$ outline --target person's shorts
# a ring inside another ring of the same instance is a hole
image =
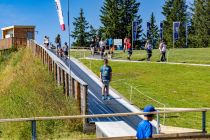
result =
[[[60,49],[61,47],[61,45],[59,44],[57,44],[57,49]]]
[[[64,53],[67,57],[68,55],[68,51],[64,51]]]
[[[109,85],[110,81],[108,80],[102,80],[103,86],[105,87],[109,87]]]
[[[132,49],[128,49],[128,55],[132,55]]]

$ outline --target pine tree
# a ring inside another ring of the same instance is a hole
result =
[[[76,39],[76,42],[74,44],[81,47],[86,46],[87,46],[89,32],[88,34],[87,29],[89,28],[87,20],[85,19],[83,9],[80,9],[80,16],[76,18],[74,18],[75,21],[73,23],[74,27],[74,31],[73,31],[71,36],[75,39]]]
[[[125,32],[123,34],[124,38],[126,35],[127,37],[132,36],[132,23],[133,21],[137,21],[139,24],[137,31],[137,38],[141,37],[142,35],[142,20],[140,15],[138,15],[139,7],[140,7],[140,3],[135,0],[122,0],[122,5],[123,9],[122,7],[123,12],[122,12],[123,14],[121,19],[122,21],[122,27],[123,25],[126,30],[124,30]]]
[[[97,36],[97,29],[93,29],[95,28],[91,25],[90,26],[89,37],[89,41],[93,38]]]
[[[136,1],[138,0],[105,0],[104,4],[101,10],[101,21],[103,25],[102,30],[105,34],[106,37],[119,38],[124,38],[127,36],[131,37],[132,33],[132,21],[138,21],[139,23],[137,38],[139,38],[141,35],[142,31],[141,27],[142,29],[141,23],[142,25],[142,20],[140,16],[138,14],[138,10],[140,5],[141,4]]]
[[[208,47],[209,43],[210,33],[209,34],[210,30],[209,32],[210,19],[209,4],[210,2],[205,0],[195,0],[194,5],[192,21],[192,31],[190,35],[190,39],[192,43],[191,46],[194,47]]]
[[[186,24],[185,26],[187,19],[187,9],[186,0],[167,0],[165,3],[164,7],[163,5],[163,11],[162,13],[166,18],[163,23],[164,37],[164,41],[165,39],[168,47],[172,47],[173,45],[173,22],[177,21],[181,22],[179,33],[179,40],[175,43],[175,47],[182,47],[185,45],[186,35]]]
[[[108,39],[108,37],[116,38],[119,38],[121,36],[120,33],[119,27],[121,27],[120,20],[121,15],[122,15],[121,11],[120,0],[105,0],[104,3],[103,7],[101,9],[101,13],[100,18],[102,23],[104,27],[103,26],[103,31]]]
[[[149,41],[150,39],[154,49],[155,47],[156,49],[157,42],[159,38],[159,30],[157,24],[156,26],[156,22],[155,17],[153,12],[152,12],[150,20],[151,28],[149,39]]]

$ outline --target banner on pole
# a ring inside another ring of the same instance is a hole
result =
[[[179,38],[179,34],[180,22],[173,22],[173,37],[174,41],[177,41]]]
[[[160,26],[160,40],[163,40],[163,23],[161,21]]]
[[[61,5],[60,0],[55,0],[57,11],[59,19],[60,24],[62,31],[65,31],[65,27],[63,15]]]
[[[137,37],[138,25],[139,24],[138,21],[133,21],[133,41],[136,41],[137,39]]]
[[[151,25],[150,22],[147,22],[147,38],[149,38],[151,29]]]

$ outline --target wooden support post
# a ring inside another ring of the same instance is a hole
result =
[[[54,61],[54,79],[57,83],[57,65]]]
[[[54,62],[51,58],[52,62],[52,73],[54,76]]]
[[[42,59],[42,63],[44,64],[45,57],[44,53],[44,49],[42,49],[42,56],[43,54]]]
[[[68,73],[65,72],[65,95],[68,96],[69,96],[69,77]]]
[[[79,103],[79,107],[80,105],[80,83],[77,81],[75,81],[75,98]]]
[[[65,70],[61,69],[61,84],[64,84],[64,71]]]
[[[61,84],[61,69],[58,65],[57,68],[57,83],[59,87]]]
[[[74,99],[75,95],[75,91],[74,88],[75,90],[74,85],[74,80],[75,82],[74,78],[71,77],[70,80],[70,97],[71,95]]]

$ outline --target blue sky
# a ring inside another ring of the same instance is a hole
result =
[[[62,35],[62,42],[66,41],[68,40],[68,36],[67,32],[62,32],[60,28],[57,14],[55,6],[54,0],[0,0],[0,10],[1,8],[0,17],[0,28],[7,26],[14,25],[35,25],[38,32],[36,35],[36,40],[40,43],[42,43],[43,38],[45,35],[49,36],[51,41],[54,42],[54,38],[58,33]],[[100,9],[103,4],[103,0],[70,0],[70,22],[72,22],[74,17],[79,16],[79,12],[80,8],[84,8],[85,16],[88,22],[96,28],[97,28],[101,25],[99,16],[100,14]],[[139,11],[142,17],[143,21],[143,29],[147,28],[146,27],[146,23],[150,18],[151,13],[154,12],[158,26],[160,22],[165,18],[161,13],[162,9],[162,5],[164,4],[164,0],[139,0],[141,4]],[[61,0],[62,4],[64,19],[67,25],[67,0]],[[187,0],[188,3],[194,0]],[[73,27],[71,24],[71,31]]]

